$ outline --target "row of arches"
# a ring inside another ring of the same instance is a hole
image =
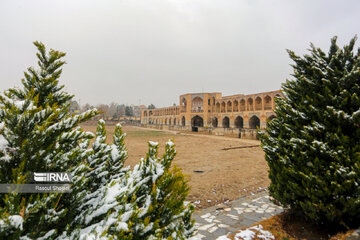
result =
[[[166,119],[168,118],[162,119],[149,119],[148,123],[150,124],[165,125],[170,125],[168,126],[174,125],[178,125],[185,126],[186,122],[185,123],[185,119],[184,115],[181,119],[175,118],[171,119],[173,118]]]
[[[172,126],[170,125],[174,125],[185,126],[186,124],[185,118],[184,116],[180,119],[174,118],[173,120],[172,118],[166,119],[157,119],[153,120],[149,119],[149,124],[154,124],[163,125],[161,124]],[[217,127],[230,128],[231,124],[230,123],[230,119],[227,115],[221,119],[221,123],[220,123],[218,118],[216,117],[212,118],[211,125],[212,123],[212,127]],[[197,115],[191,119],[191,126],[194,127],[204,127],[204,121],[202,117]],[[260,118],[255,115],[253,115],[249,120],[249,128],[251,129],[255,129],[260,126]],[[234,120],[234,127],[237,128],[244,128],[244,121],[242,117],[241,116],[237,116]],[[275,118],[275,115],[272,115],[266,119],[269,121]]]
[[[145,117],[150,116],[148,117],[155,116],[172,115],[178,115],[179,113],[179,107],[176,106],[176,107],[163,108],[150,110],[146,110],[143,112],[143,116]]]
[[[251,96],[245,100],[245,99],[236,100],[238,99],[232,100],[226,100],[219,102],[216,103],[216,112],[223,112],[221,113],[228,112],[250,111],[261,110],[269,110],[273,109],[274,105],[274,102],[271,96],[267,95],[263,100],[260,96],[256,96],[254,100]],[[281,97],[280,94],[277,94],[273,97]]]
[[[226,116],[222,119],[221,125],[219,127],[219,121],[217,117],[214,117],[212,120],[212,125],[213,127],[217,127],[230,128],[230,118]],[[251,117],[249,121],[249,128],[254,129],[255,129],[258,127],[260,127],[260,119],[256,116],[255,115]],[[244,128],[244,122],[242,117],[241,116],[237,116],[234,121],[234,124],[235,128]]]
[[[270,110],[274,108],[275,103],[274,99],[282,96],[278,93],[274,95],[259,96],[243,98],[239,99],[229,99],[215,100],[215,96],[208,100],[208,104],[213,112],[223,113],[230,112],[253,111]],[[144,117],[151,116],[156,116],[177,115],[181,112],[187,112],[187,102],[185,97],[183,97],[180,102],[180,106],[175,106],[166,108],[150,110],[145,110],[143,114]],[[204,103],[203,98],[197,96],[191,100],[191,112],[204,112]]]

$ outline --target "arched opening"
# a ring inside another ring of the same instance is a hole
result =
[[[173,123],[173,125],[177,125],[176,120],[176,118],[174,118]]]
[[[212,126],[214,127],[218,127],[218,120],[215,116],[212,120]]]
[[[167,125],[167,119],[165,119],[165,125]]]
[[[201,127],[203,127],[203,118],[199,116],[194,116],[191,121],[192,129],[193,132],[198,132],[198,128]]]
[[[147,111],[144,111],[144,116],[147,116]]]
[[[200,97],[194,97],[196,98],[192,99],[191,111],[194,112],[203,112],[203,99]]]
[[[225,108],[226,106],[225,102],[222,102],[221,105],[221,112],[225,112]]]
[[[183,116],[181,122],[182,126],[185,126],[185,116]]]
[[[247,101],[248,105],[248,109],[246,110],[250,111],[253,111],[254,110],[253,107],[253,99],[251,98],[250,97]]]
[[[235,122],[235,127],[238,128],[243,128],[243,118],[241,116],[237,116],[239,117],[236,117]]]
[[[264,99],[264,109],[267,110],[272,109],[272,107],[271,100],[272,100],[270,96],[267,95]]]
[[[233,110],[234,112],[238,112],[238,102],[239,101],[235,100],[233,106]]]
[[[219,114],[220,110],[220,103],[218,103],[220,102],[216,103],[216,112],[218,112]]]
[[[245,111],[246,110],[245,105],[246,107],[245,102],[245,101],[246,100],[242,99],[240,101],[240,111]]]
[[[255,115],[251,117],[249,121],[249,128],[253,129],[257,129],[255,128],[260,127],[260,119],[256,116]]]
[[[262,101],[261,97],[256,97],[255,100],[255,109],[258,110],[262,110]]]
[[[230,122],[229,117],[224,117],[222,121],[222,124],[223,128],[229,128],[230,126]]]
[[[233,102],[229,101],[227,103],[227,112],[232,112],[232,103]]]
[[[192,120],[192,126],[195,127],[203,127],[203,118],[197,115],[193,117]]]
[[[172,121],[171,117],[169,120],[169,125],[171,125]]]

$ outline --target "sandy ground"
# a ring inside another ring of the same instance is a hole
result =
[[[124,126],[123,129],[127,134],[125,142],[128,150],[128,158],[125,164],[133,166],[139,162],[140,158],[144,157],[148,149],[147,143],[149,140],[161,143],[159,148],[161,155],[164,151],[164,145],[167,140],[172,139],[176,145],[177,155],[173,162],[178,167],[182,168],[184,174],[188,176],[191,189],[188,198],[189,201],[196,203],[197,209],[204,208],[235,199],[268,186],[270,182],[268,178],[268,167],[264,157],[264,153],[260,147],[256,147],[227,150],[223,150],[223,148],[231,147],[259,145],[259,141],[208,135],[179,133],[142,128],[130,126]],[[107,126],[108,142],[112,141],[112,135],[114,130],[114,126]],[[96,126],[83,126],[84,130],[95,132]],[[201,174],[193,171],[203,171]]]

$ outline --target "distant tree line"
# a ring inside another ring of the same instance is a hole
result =
[[[141,115],[141,111],[145,109],[147,107],[143,105],[139,106],[133,105],[128,105],[115,103],[113,102],[109,104],[105,104],[91,105],[87,103],[81,106],[80,105],[77,101],[73,100],[74,101],[71,101],[70,111],[74,113],[83,112],[87,111],[91,109],[96,108],[98,109],[100,113],[100,117],[110,116],[114,119],[125,116],[129,117],[133,116],[138,117]],[[154,109],[156,108],[154,104],[150,104],[146,109]]]
[[[150,104],[148,107],[148,109],[155,109],[156,108],[154,104]]]

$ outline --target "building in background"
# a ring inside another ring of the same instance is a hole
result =
[[[283,96],[279,89],[278,91],[273,91],[246,95],[240,94],[229,96],[222,96],[220,92],[208,93],[190,93],[179,96],[179,105],[170,107],[142,110],[141,113],[141,125],[164,129],[163,128],[168,126],[171,129],[199,131],[205,131],[212,134],[221,135],[235,135],[241,137],[248,137],[252,138],[257,136],[256,131],[257,128],[265,128],[268,121],[275,117],[274,109],[275,105],[274,98]]]

